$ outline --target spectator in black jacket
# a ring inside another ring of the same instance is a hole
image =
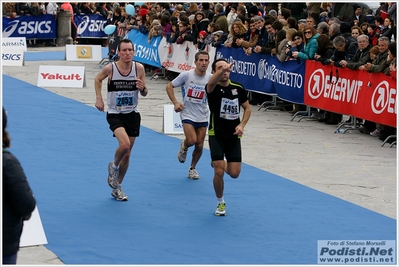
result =
[[[20,16],[27,15],[29,16],[31,14],[30,7],[27,2],[19,2],[15,4],[15,10],[17,15]]]
[[[3,107],[3,192],[3,211],[2,215],[3,219],[3,234],[3,252],[2,250],[3,257],[2,264],[16,264],[17,257],[17,253],[19,249],[20,239],[22,232],[24,220],[29,220],[31,214],[35,208],[36,204],[33,194],[22,168],[17,158],[6,149],[10,146],[10,140],[8,132],[5,130],[7,121],[7,116]]]

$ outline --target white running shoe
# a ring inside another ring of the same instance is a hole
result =
[[[186,157],[187,155],[188,149],[184,149],[184,139],[183,139],[180,144],[180,149],[179,149],[177,157],[178,157],[179,162],[184,163],[186,161]]]
[[[118,183],[118,187],[115,189],[113,189],[111,195],[118,201],[127,201],[128,199],[128,198],[124,193],[120,185]]]
[[[191,168],[190,166],[188,173],[188,177],[192,180],[198,180],[200,177],[197,171],[195,170],[197,169],[191,169]]]
[[[217,208],[215,212],[215,215],[218,216],[225,216],[226,214],[226,203],[224,202],[220,203],[218,203]]]
[[[108,171],[109,173],[108,178],[108,182],[109,186],[113,189],[116,189],[118,186],[119,170],[120,169],[116,170],[112,167],[113,162],[110,162],[108,166]]]

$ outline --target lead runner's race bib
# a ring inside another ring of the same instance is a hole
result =
[[[239,106],[238,100],[237,98],[232,100],[231,99],[223,98],[222,97],[221,102],[220,117],[229,120],[235,120],[239,118]]]
[[[134,92],[132,91],[124,91],[116,93],[115,99],[116,101],[116,107],[118,111],[128,111],[133,110],[134,106]]]
[[[196,85],[191,83],[190,83],[189,87],[188,87],[186,99],[190,102],[195,103],[202,103],[205,95],[205,86]]]

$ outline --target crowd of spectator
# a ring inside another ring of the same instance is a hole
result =
[[[155,36],[165,36],[168,45],[175,43],[192,42],[198,50],[205,49],[206,45],[230,47],[236,49],[242,49],[248,57],[253,53],[268,54],[283,62],[289,60],[318,60],[324,65],[332,65],[339,68],[357,69],[369,72],[381,72],[396,80],[396,2],[381,2],[379,7],[375,12],[353,3],[345,3],[334,18],[332,12],[334,3],[313,2],[309,3],[242,3],[216,2],[196,3],[192,2],[182,3],[157,3],[147,2],[139,6],[132,3],[136,11],[134,15],[127,14],[125,8],[128,3],[91,3],[19,2],[15,3],[5,2],[3,6],[3,15],[12,17],[25,15],[56,14],[62,9],[71,10],[72,15],[81,13],[98,14],[107,18],[107,24],[117,25],[117,38],[122,38],[131,30],[137,30],[148,35],[149,41]],[[328,124],[339,124],[343,115],[322,111],[319,121]],[[369,122],[364,122],[365,129],[373,136],[379,136],[383,130],[389,127]],[[250,104],[258,104],[263,101],[262,96],[254,94]],[[73,41],[77,43],[76,30],[72,32]],[[297,105],[292,112],[299,110],[303,107]]]

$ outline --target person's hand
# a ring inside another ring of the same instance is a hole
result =
[[[260,53],[262,48],[261,46],[257,45],[256,47],[255,45],[254,52],[256,53]]]
[[[364,65],[363,65],[365,69],[366,70],[370,70],[372,66],[373,65],[369,62],[367,63]]]
[[[321,56],[317,54],[315,54],[314,57],[315,60],[319,60]]]
[[[240,125],[236,126],[235,130],[234,135],[242,136],[244,132],[244,131],[243,127],[239,124]]]
[[[338,63],[344,68],[346,68],[348,63],[346,62],[348,61],[342,60]]]
[[[177,102],[179,103],[174,104],[174,109],[176,113],[181,112],[185,107],[181,102]]]
[[[243,41],[243,39],[242,38],[238,38],[237,40],[236,38],[236,43],[238,46],[242,46],[241,45]]]
[[[250,48],[244,49],[246,55],[249,56],[252,54],[252,47],[248,47]]]
[[[298,58],[299,51],[298,53],[298,51],[294,51],[293,53],[292,51],[292,57],[297,58]]]
[[[103,112],[104,110],[104,104],[103,100],[98,98],[97,100],[96,98],[95,106],[99,111]]]

